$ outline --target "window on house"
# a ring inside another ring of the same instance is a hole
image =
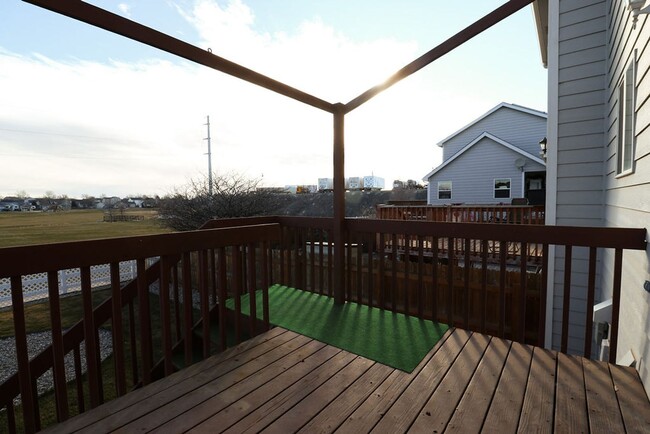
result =
[[[511,183],[511,179],[507,179],[503,178],[504,179],[494,179],[494,198],[510,198]]]
[[[617,174],[624,174],[633,172],[634,152],[634,117],[635,93],[634,62],[631,62],[625,72],[622,80],[619,86],[618,98],[619,104],[619,122],[617,152]]]
[[[452,197],[452,182],[450,181],[439,181],[438,184],[438,199],[451,199]]]

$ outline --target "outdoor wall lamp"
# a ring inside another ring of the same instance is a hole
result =
[[[547,138],[545,137],[539,142],[540,148],[540,156],[545,159],[546,159],[547,149]]]
[[[635,29],[639,14],[650,14],[650,6],[643,8],[646,0],[627,0],[627,9],[632,12],[633,16],[633,21],[632,28]]]

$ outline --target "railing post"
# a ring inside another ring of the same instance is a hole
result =
[[[333,145],[333,181],[334,193],[333,201],[334,223],[334,276],[333,283],[334,299],[336,304],[344,304],[344,266],[345,250],[344,246],[345,202],[344,159],[344,112],[345,106],[339,103],[334,106]]]

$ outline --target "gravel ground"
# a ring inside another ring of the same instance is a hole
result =
[[[0,339],[0,383],[1,383],[16,372],[16,356],[15,339],[12,337]],[[28,351],[30,359],[45,349],[51,342],[51,331],[27,334]],[[112,340],[110,331],[99,329],[100,353],[102,360],[106,359],[112,352]],[[53,389],[53,379],[52,370],[50,369],[37,379],[37,390],[39,395]],[[74,367],[74,354],[71,352],[65,356],[65,370],[66,380],[70,381],[75,378]],[[85,350],[85,346],[82,342],[80,349],[82,372],[86,372]],[[16,404],[20,402],[20,398],[15,398],[14,403]]]

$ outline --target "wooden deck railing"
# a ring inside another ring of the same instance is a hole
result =
[[[0,249],[0,277],[10,277],[16,350],[17,372],[0,385],[0,410],[6,411],[7,429],[16,432],[16,412],[14,401],[19,396],[25,432],[40,430],[39,400],[36,391],[36,380],[49,369],[53,370],[57,421],[66,420],[73,412],[82,412],[88,407],[93,408],[113,396],[119,396],[192,363],[196,357],[203,358],[252,336],[268,326],[268,293],[262,307],[264,321],[256,321],[256,305],[252,302],[246,328],[244,316],[226,310],[225,303],[217,303],[229,297],[239,301],[238,295],[269,287],[268,250],[271,242],[279,240],[281,228],[276,224],[138,237]],[[29,361],[24,304],[22,298],[22,276],[47,271],[49,278],[49,313],[51,321],[52,345]],[[80,267],[81,275],[83,314],[79,321],[66,331],[62,330],[57,271]],[[94,309],[89,267],[99,264],[111,264],[110,297]],[[99,328],[111,328],[112,366],[100,361],[98,332]],[[70,403],[64,369],[64,356],[73,353],[75,378],[71,384],[77,392]],[[119,278],[119,261],[137,260],[137,277],[124,285]],[[146,268],[145,260],[154,256],[160,259],[151,266]],[[85,346],[86,360],[82,367],[80,345]],[[218,324],[218,336],[211,337],[212,325]],[[114,383],[114,390],[107,390],[106,381]],[[235,308],[241,314],[241,306],[237,301]]]
[[[339,248],[333,241],[333,218],[263,217],[209,221],[202,231],[131,238],[0,249],[0,276],[11,278],[18,372],[0,385],[0,407],[6,410],[9,431],[15,431],[15,414],[22,414],[26,431],[34,431],[40,428],[39,401],[34,390],[37,377],[50,368],[54,373],[57,420],[61,420],[170,373],[268,328],[268,293],[264,293],[261,307],[252,302],[250,311],[241,312],[240,295],[278,283],[331,296],[335,293],[332,256],[344,253],[344,299],[541,346],[544,337],[549,248],[554,245],[565,256],[569,271],[564,280],[564,312],[561,349],[566,352],[569,329],[568,312],[572,301],[571,265],[578,249],[587,249],[589,269],[584,355],[590,357],[596,266],[605,248],[614,250],[614,310],[611,336],[616,336],[623,249],[645,249],[645,230],[435,222],[345,219],[345,244]],[[52,324],[52,346],[28,361],[24,307],[21,288],[21,277],[36,272],[49,272],[49,307]],[[81,268],[83,315],[78,324],[62,332],[56,272],[68,268]],[[110,285],[111,297],[93,310],[93,296],[88,279],[89,266],[107,263],[116,271],[120,261],[136,259],[139,271],[136,280],[122,283],[114,271]],[[98,359],[98,328],[111,327],[113,349],[112,366]],[[63,357],[70,352],[74,357],[76,379],[67,385],[63,371]],[[82,375],[80,349],[83,342],[88,354],[86,375]],[[155,266],[145,267],[145,258],[158,257]],[[112,392],[104,382],[108,375],[115,385]],[[613,340],[610,356],[615,357],[617,343]],[[221,300],[233,299],[229,310]],[[18,410],[13,403],[18,396],[22,402]],[[254,319],[261,308],[263,321]],[[77,392],[69,399],[68,386]]]
[[[529,205],[378,205],[376,208],[377,218],[381,220],[409,220],[443,222],[474,223],[498,223],[543,225],[545,221],[545,207]]]

